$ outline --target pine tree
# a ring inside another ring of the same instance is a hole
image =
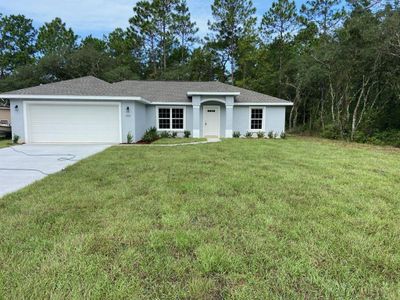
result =
[[[208,25],[213,34],[207,38],[211,46],[219,52],[223,61],[229,61],[230,67],[230,79],[232,84],[236,83],[234,75],[236,68],[237,54],[239,46],[239,41],[248,35],[253,34],[256,21],[256,19],[254,15],[256,11],[251,0],[215,0],[211,8],[214,21],[209,21]]]

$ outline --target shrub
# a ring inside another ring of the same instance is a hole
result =
[[[340,129],[336,126],[332,124],[328,124],[330,125],[326,125],[324,129],[321,134],[322,137],[330,139],[337,139],[341,138],[340,131]]]
[[[191,132],[189,130],[185,130],[184,132],[184,136],[185,138],[189,138],[191,136]]]
[[[127,143],[130,144],[133,142],[133,136],[131,132],[128,132],[127,137]]]
[[[273,137],[275,140],[278,136],[278,133],[276,132],[274,132]]]
[[[240,134],[241,135],[239,131],[234,131],[233,134],[233,138],[240,138]]]
[[[251,138],[252,137],[252,133],[248,131],[247,133],[246,131],[245,137],[247,138]]]
[[[13,142],[14,144],[18,144],[20,137],[19,135],[14,135],[13,138]]]
[[[177,136],[177,132],[172,132],[171,135],[172,138],[176,138]]]
[[[267,135],[268,137],[268,138],[272,139],[274,136],[274,132],[273,131],[269,131]]]
[[[285,132],[281,132],[280,137],[282,139],[286,139],[286,137],[287,137]]]
[[[167,131],[163,131],[160,133],[160,137],[163,138],[169,138],[171,136],[169,132]]]
[[[258,133],[257,131],[257,136],[260,140],[261,139],[265,137],[265,133],[263,131],[259,131]]]
[[[154,127],[150,127],[152,128],[147,129],[144,134],[142,139],[145,143],[146,142],[150,143],[158,139],[159,137],[158,132],[157,134],[157,129]]]

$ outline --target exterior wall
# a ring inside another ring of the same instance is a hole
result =
[[[265,132],[267,133],[271,131],[278,134],[278,136],[283,132],[285,132],[285,125],[286,107],[280,107],[270,106],[266,108],[266,123],[265,128],[266,128]]]
[[[17,135],[20,137],[20,142],[23,143],[25,142],[24,126],[24,112],[23,101],[19,100],[10,100],[11,123],[12,125],[11,130],[12,128],[12,136]],[[18,110],[15,109],[15,106],[18,106]]]
[[[7,120],[9,124],[11,120],[10,114],[10,110],[8,109],[6,109],[0,108],[0,120]]]
[[[249,111],[250,106],[233,106],[232,122],[227,118],[227,111],[226,107],[230,105],[215,101],[221,99],[199,99],[198,119],[199,119],[198,125],[194,123],[195,119],[193,106],[189,105],[185,105],[185,130],[190,130],[193,137],[194,135],[194,126],[197,125],[199,136],[203,137],[203,109],[204,105],[216,105],[220,107],[220,137],[230,137],[231,130],[238,131],[243,135],[250,130]],[[115,101],[121,103],[122,141],[126,143],[128,131],[132,133],[134,137],[134,141],[139,141],[142,137],[146,129],[157,126],[157,116],[156,107],[173,107],[178,105],[146,105],[142,103],[134,101]],[[265,132],[273,131],[279,134],[285,131],[285,113],[286,107],[270,106],[264,106],[265,112],[264,124]],[[11,99],[10,106],[12,129],[12,134],[20,136],[20,141],[25,143],[24,128],[24,100]],[[232,129],[225,127],[232,123]],[[179,136],[183,136],[183,132],[179,132]],[[73,100],[73,102],[80,102],[84,101]],[[45,101],[50,101],[54,102],[54,100],[42,100]],[[18,107],[17,111],[15,108],[16,104]]]
[[[265,133],[272,131],[279,135],[285,131],[285,115],[286,107],[270,106],[263,106],[265,114],[264,123]],[[255,106],[234,106],[233,113],[233,131],[239,131],[243,135],[248,131],[250,131],[250,108]]]
[[[146,105],[142,103],[136,102],[134,107],[134,130],[132,133],[134,136],[134,141],[136,142],[140,140],[141,140],[146,129]]]
[[[121,103],[121,107],[122,137],[122,142],[125,143],[127,142],[127,137],[128,133],[134,134],[135,130],[135,113],[134,115],[135,109],[135,105],[134,101],[124,101]],[[128,110],[129,107],[129,112]]]

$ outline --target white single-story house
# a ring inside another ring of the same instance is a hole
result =
[[[285,111],[287,106],[292,106],[291,102],[245,89],[217,82],[153,81],[123,81],[111,84],[91,76],[42,85],[0,94],[1,98],[10,100],[12,127],[12,134],[20,136],[20,142],[29,143],[121,143],[126,142],[128,133],[132,133],[134,141],[139,141],[147,128],[156,127],[158,131],[168,131],[182,133],[188,129],[193,137],[232,137],[233,132],[238,131],[243,135],[247,132],[273,132],[279,134],[285,131]]]

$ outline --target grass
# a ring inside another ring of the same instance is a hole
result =
[[[180,144],[198,142],[202,142],[208,140],[205,138],[161,138],[152,143],[153,144]]]
[[[62,298],[221,299],[367,299],[400,299],[400,152],[392,149],[312,139],[291,138],[286,140],[257,140],[231,139],[218,143],[180,147],[113,147],[0,200],[0,295],[5,298]]]
[[[12,141],[7,139],[0,139],[0,148],[3,148],[8,147],[12,145]]]

